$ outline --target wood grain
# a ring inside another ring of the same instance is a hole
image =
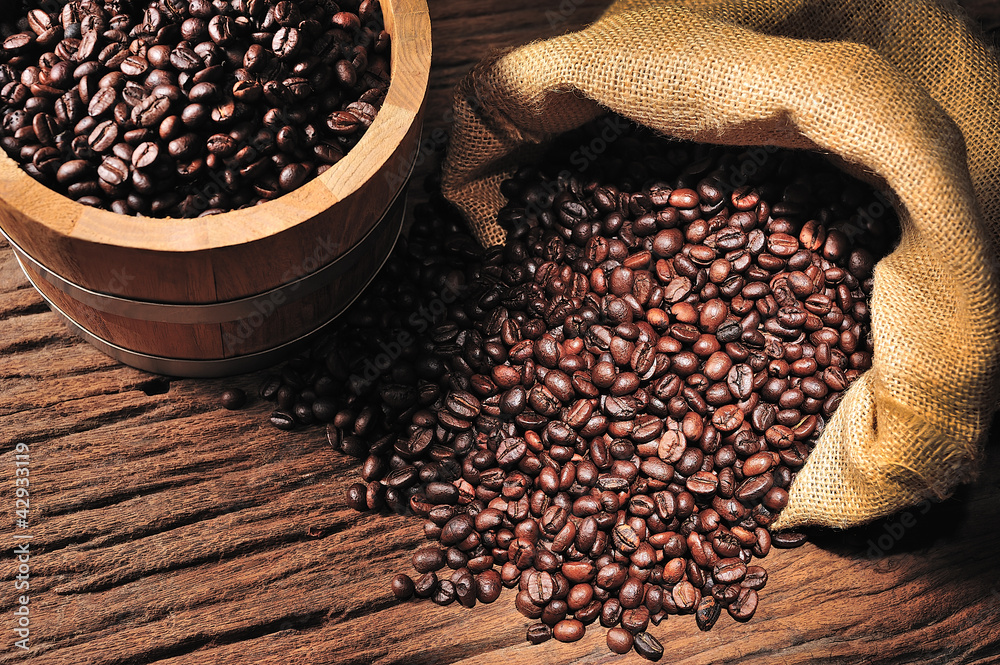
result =
[[[6,562],[0,570],[0,611],[4,642],[0,663],[174,665],[259,663],[421,665],[644,663],[637,655],[615,656],[604,647],[604,629],[592,627],[581,642],[533,647],[523,641],[527,621],[513,609],[510,590],[490,606],[440,608],[428,602],[394,603],[387,589],[392,573],[411,570],[408,554],[423,540],[419,520],[389,515],[358,514],[345,508],[342,495],[359,471],[350,460],[329,450],[319,430],[285,433],[264,424],[269,408],[258,402],[236,413],[218,407],[218,393],[231,383],[254,391],[261,374],[224,381],[166,380],[118,364],[71,336],[24,281],[7,247],[0,242],[0,446],[5,474],[14,475],[13,445],[26,442],[31,450],[31,649],[26,654],[14,647],[14,532],[9,523],[0,540]],[[712,632],[699,633],[691,617],[674,617],[652,630],[672,654],[660,662],[687,665],[853,664],[858,663],[977,665],[1000,662],[1000,480],[997,476],[1000,434],[995,428],[981,479],[946,502],[858,530],[814,533],[813,542],[798,550],[774,551],[764,562],[771,576],[755,619],[742,625],[724,616]],[[448,92],[463,72],[490,49],[549,35],[593,19],[600,4],[586,1],[562,24],[552,27],[544,15],[551,8],[524,0],[496,3],[444,0],[430,4],[436,50],[424,134],[445,125]],[[998,6],[968,6],[987,25],[997,26]],[[13,512],[12,492],[5,491],[6,506]]]

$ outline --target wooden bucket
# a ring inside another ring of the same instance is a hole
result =
[[[176,376],[220,376],[251,371],[274,363],[322,330],[359,295],[388,257],[403,223],[405,186],[419,152],[421,118],[431,59],[430,22],[425,0],[381,0],[386,26],[392,38],[390,86],[383,107],[359,143],[331,168],[293,192],[252,208],[192,219],[130,217],[78,204],[35,181],[0,150],[0,226],[27,277],[74,331],[116,359],[141,369]]]

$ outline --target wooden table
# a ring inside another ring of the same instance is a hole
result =
[[[264,424],[269,408],[258,401],[239,413],[221,410],[218,395],[230,382],[255,391],[260,374],[231,381],[168,380],[122,366],[71,336],[21,276],[8,247],[0,247],[0,423],[5,509],[14,519],[15,444],[25,444],[30,467],[30,527],[17,530],[6,520],[2,542],[2,663],[118,664],[317,663],[638,663],[638,655],[614,656],[605,648],[603,628],[592,628],[581,642],[531,647],[523,640],[528,621],[514,610],[512,591],[491,606],[441,608],[428,602],[396,604],[387,589],[392,573],[410,569],[409,554],[422,540],[420,519],[355,513],[344,506],[344,490],[358,475],[353,463],[329,449],[320,430],[286,433]],[[1000,663],[1000,483],[995,472],[999,450],[991,443],[982,479],[943,504],[915,509],[891,521],[844,533],[820,533],[802,550],[774,551],[765,561],[771,577],[755,619],[742,625],[723,617],[711,633],[700,633],[691,617],[673,617],[652,631],[672,653],[661,662],[690,664],[895,663]],[[490,49],[552,34],[592,21],[602,3],[596,0],[563,0],[566,22],[550,25],[556,2],[445,0],[432,3],[436,60],[426,118],[430,129],[445,125],[449,91],[463,73]],[[30,651],[16,647],[16,546],[29,543]],[[990,30],[999,27],[1000,7],[969,0],[968,10]]]

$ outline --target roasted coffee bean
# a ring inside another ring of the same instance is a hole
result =
[[[740,585],[747,588],[758,590],[762,589],[766,585],[767,579],[767,573],[765,569],[760,566],[752,565],[747,567],[746,574]]]
[[[414,595],[418,598],[429,598],[436,592],[438,585],[438,579],[435,572],[428,572],[417,579],[414,583]]]
[[[755,589],[743,587],[741,588],[737,597],[732,603],[727,606],[727,610],[732,618],[738,621],[744,622],[750,620],[757,609],[758,595]]]
[[[735,558],[730,558],[726,559],[722,559],[713,567],[712,574],[713,579],[718,583],[723,584],[732,584],[740,582],[745,576],[747,571],[746,564],[739,559]]]
[[[691,582],[683,581],[675,585],[671,593],[674,602],[680,611],[690,611],[697,606],[701,595],[697,588]]]
[[[123,184],[129,177],[130,173],[128,164],[123,160],[115,156],[107,156],[98,167],[97,173],[102,182],[115,186]]]
[[[696,612],[696,621],[700,630],[705,631],[711,630],[714,625],[720,616],[722,607],[712,595],[703,596],[698,606]]]
[[[288,413],[280,410],[272,412],[272,413],[269,419],[273,426],[279,429],[286,430],[290,430],[294,429],[296,425],[294,417]]]
[[[527,630],[526,640],[533,644],[540,644],[552,638],[553,634],[553,629],[545,623],[536,623],[529,626]]]
[[[220,400],[223,407],[229,410],[237,410],[241,408],[245,405],[247,397],[245,392],[238,388],[230,388],[222,393]]]
[[[416,550],[412,556],[412,565],[419,573],[426,573],[439,570],[445,566],[445,551],[435,546],[426,546]]]
[[[612,652],[619,654],[624,654],[629,652],[632,648],[634,640],[633,634],[627,630],[618,627],[612,628],[608,631],[606,639],[608,647]]]
[[[474,520],[468,513],[456,516],[443,526],[440,538],[441,542],[446,545],[453,545],[462,542],[474,532],[475,526]]]
[[[555,639],[561,642],[573,642],[577,641],[583,637],[585,633],[585,627],[581,621],[573,619],[566,619],[557,623],[552,629],[552,634]]]
[[[436,604],[444,606],[453,603],[457,598],[457,592],[454,583],[450,580],[439,580],[437,587],[432,597],[432,601]]]
[[[480,602],[488,604],[493,602],[498,599],[502,589],[500,574],[491,568],[479,574],[477,578],[477,598]]]
[[[785,549],[798,547],[805,543],[807,536],[800,532],[784,531],[771,534],[771,543],[776,547]]]
[[[470,608],[475,605],[477,598],[477,583],[471,572],[467,568],[461,567],[451,576],[451,581],[454,586],[456,597],[460,604]]]
[[[658,661],[663,657],[664,649],[661,643],[653,636],[646,632],[640,632],[634,636],[634,648],[637,654],[651,661]]]
[[[392,579],[391,584],[391,588],[394,595],[398,600],[406,600],[414,595],[415,587],[413,580],[407,574],[397,574]]]

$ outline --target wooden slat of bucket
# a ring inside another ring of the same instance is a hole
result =
[[[341,312],[364,288],[387,257],[399,233],[405,208],[405,198],[400,198],[372,232],[346,254],[325,274],[320,274],[317,283],[302,282],[242,304],[248,313],[235,320],[209,323],[175,322],[169,320],[173,306],[159,306],[165,313],[149,319],[118,314],[93,308],[56,287],[31,263],[22,259],[21,265],[34,284],[59,311],[87,333],[130,351],[164,358],[164,367],[169,367],[169,359],[212,360],[238,357],[269,350],[313,331]]]

